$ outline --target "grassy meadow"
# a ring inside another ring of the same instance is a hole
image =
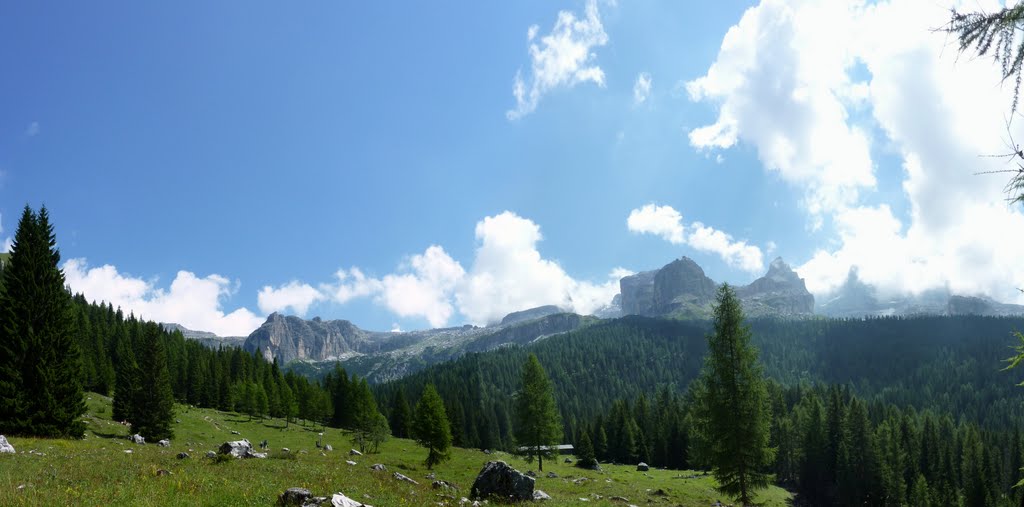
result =
[[[350,457],[351,438],[341,430],[306,427],[293,423],[287,429],[281,419],[249,420],[247,416],[178,406],[176,411],[175,438],[167,449],[154,444],[136,445],[126,440],[127,428],[111,420],[110,398],[89,393],[86,438],[78,441],[8,437],[18,454],[0,454],[0,506],[41,505],[195,505],[230,506],[273,505],[279,494],[289,487],[305,487],[321,497],[338,491],[356,500],[375,506],[455,505],[468,494],[476,475],[488,460],[504,460],[522,472],[536,468],[521,458],[499,452],[488,455],[476,450],[453,449],[451,460],[434,468],[435,477],[459,488],[457,492],[433,490],[424,465],[425,451],[410,440],[389,439],[377,454]],[[604,465],[603,472],[585,471],[564,463],[564,456],[545,464],[545,473],[538,473],[536,487],[552,496],[547,505],[627,505],[618,496],[635,505],[706,506],[719,499],[732,503],[715,492],[713,479],[698,472],[663,470],[636,472],[634,466]],[[203,457],[225,441],[246,438],[256,446],[265,438],[270,444],[270,458],[220,461]],[[791,495],[774,486],[760,493],[757,501],[768,507],[785,506]],[[333,445],[334,451],[323,452],[314,446],[319,432],[324,431],[324,443]],[[399,472],[419,482],[418,486],[393,479],[393,472]],[[374,463],[385,464],[387,473],[369,469]],[[192,456],[179,461],[175,455],[184,451]],[[548,471],[554,471],[559,478],[547,478]],[[283,454],[282,446],[292,451]]]

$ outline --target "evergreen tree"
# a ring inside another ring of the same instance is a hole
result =
[[[562,436],[561,421],[555,404],[553,388],[536,355],[530,354],[522,370],[522,386],[516,397],[516,438],[520,444],[529,448],[531,453],[528,457],[529,462],[535,456],[538,460],[538,470],[543,471],[543,447],[552,447],[558,444],[558,439]]]
[[[116,349],[117,364],[112,412],[113,419],[119,422],[134,421],[133,407],[138,397],[140,372],[138,368],[129,338],[124,332],[122,327],[115,338],[117,344]]]
[[[171,438],[173,434],[171,427],[174,414],[174,401],[166,353],[160,330],[155,324],[147,324],[144,333],[144,343],[139,362],[140,370],[145,373],[139,377],[139,385],[132,411],[134,418],[131,422],[133,431],[152,441]]]
[[[433,384],[427,384],[419,401],[416,406],[413,430],[414,437],[418,444],[428,449],[428,453],[425,463],[428,469],[450,458],[451,433],[443,402]]]
[[[60,255],[47,209],[43,206],[37,215],[26,205],[20,220],[8,263],[3,272],[3,286],[0,292],[0,433],[31,435],[49,437],[80,437],[84,432],[84,424],[78,419],[86,410],[82,388],[82,359],[76,336],[70,297],[64,286],[64,276],[58,267]]]
[[[412,411],[405,396],[404,390],[399,389],[392,402],[390,425],[393,435],[398,438],[408,438],[411,436],[412,416]]]
[[[597,465],[594,449],[591,439],[587,431],[584,430],[577,445],[576,450],[577,461],[576,465],[579,467],[588,469],[593,468]]]
[[[768,446],[771,415],[766,383],[754,349],[750,344],[751,333],[749,327],[744,325],[741,305],[733,289],[726,283],[719,290],[714,313],[714,333],[708,336],[709,350],[701,376],[702,395],[695,405],[699,430],[705,443],[705,448],[721,492],[736,497],[744,505],[752,504],[752,491],[769,486],[769,477],[764,470],[774,457],[774,450]]]

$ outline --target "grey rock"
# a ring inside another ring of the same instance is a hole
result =
[[[400,473],[396,472],[394,473],[393,474],[393,478],[397,480],[407,482],[416,485],[420,484],[418,482]]]
[[[155,472],[157,476],[167,476],[173,474],[169,471],[164,469],[159,469]]]
[[[747,286],[737,287],[736,292],[742,304],[745,315],[750,317],[769,316],[794,317],[807,316],[814,313],[814,297],[809,293],[803,280],[780,258],[776,258],[770,265],[767,273]]]
[[[231,432],[232,435],[240,435],[240,432],[233,430]]]
[[[532,470],[528,470],[526,473],[528,476],[536,478],[537,477],[536,472],[535,472]]]
[[[13,454],[16,453],[15,449],[8,441],[4,435],[0,435],[0,454],[5,453],[9,453]]]
[[[260,453],[254,453],[251,444],[247,439],[242,439],[244,440],[224,442],[218,449],[219,454],[229,455],[240,458],[266,457],[266,454]]]
[[[573,462],[574,461],[570,458],[565,458],[564,461],[565,464],[572,464]]]
[[[206,458],[216,458],[217,454],[216,452],[212,451],[207,451],[205,455]]]
[[[247,455],[243,457],[247,458],[251,458],[266,459],[268,455],[267,453],[252,452]]]
[[[620,296],[622,311],[623,315],[649,315],[654,309],[653,297],[654,283],[654,276],[657,271],[646,271],[620,279]]]
[[[643,462],[640,462],[637,466],[636,470],[644,472],[649,471],[649,465]]]
[[[385,465],[381,464],[377,463],[379,464],[375,464],[370,467],[372,470],[379,471],[387,471],[387,469]]]
[[[541,490],[535,490],[533,494],[532,501],[545,501],[551,499],[550,495]]]
[[[312,498],[312,494],[308,489],[302,488],[289,488],[278,497],[277,505],[283,507],[297,506],[300,507],[306,504],[306,502]]]
[[[357,463],[353,461],[349,460],[346,460],[346,464],[353,466],[357,465]]]
[[[555,472],[551,471],[550,470],[547,474],[547,478],[558,478],[558,476]]]
[[[158,441],[158,446],[165,447],[170,447],[170,441],[166,439],[163,439]]]
[[[364,504],[347,497],[341,493],[335,493],[331,499],[331,507],[369,507]]]
[[[145,444],[145,438],[138,434],[134,434],[129,437],[129,438],[133,443],[138,444]]]
[[[324,446],[324,450],[329,452],[332,451],[333,451],[333,447],[329,444],[327,444]]]
[[[181,452],[177,454],[176,458],[180,460],[181,459],[187,459],[191,456],[187,453],[185,452]]]
[[[458,489],[446,481],[440,480],[434,480],[431,484],[434,489],[454,490]]]
[[[197,341],[206,346],[213,349],[217,349],[222,346],[235,347],[240,347],[244,341],[245,337],[232,336],[228,337],[221,337],[213,333],[202,331],[195,331],[175,323],[161,323],[162,328],[169,332],[180,331],[185,338]]]
[[[503,500],[518,501],[532,500],[534,488],[535,479],[519,472],[502,461],[493,461],[487,463],[478,475],[471,489],[471,497],[484,499],[493,496]]]
[[[364,454],[363,453],[359,451],[354,449],[350,449],[349,454],[352,456],[361,456]]]

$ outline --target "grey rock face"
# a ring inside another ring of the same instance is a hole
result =
[[[510,313],[501,320],[500,325],[508,325],[536,319],[550,315],[558,314],[564,312],[560,308],[554,305],[548,305],[521,311]]]
[[[747,286],[738,287],[736,291],[741,301],[746,316],[753,317],[772,315],[786,317],[804,316],[811,315],[814,310],[814,297],[806,288],[805,282],[780,258],[776,258],[771,264],[767,273]]]
[[[653,297],[654,311],[660,314],[667,314],[680,312],[689,313],[706,307],[714,300],[717,284],[705,275],[703,269],[692,260],[685,256],[659,269],[654,278]]]
[[[516,501],[523,501],[532,500],[533,496],[535,479],[519,472],[502,461],[493,461],[487,463],[478,475],[471,489],[471,497],[485,499],[492,496],[505,500]]]
[[[10,444],[4,435],[0,435],[0,453],[9,453],[13,454],[16,452],[14,447]]]
[[[653,270],[639,273],[620,279],[620,299],[622,314],[627,315],[650,315],[654,310],[654,277],[658,270]]]
[[[268,360],[278,359],[279,363],[286,364],[293,360],[321,360],[329,358],[378,351],[385,345],[382,341],[388,333],[373,333],[364,331],[347,320],[322,321],[318,318],[307,320],[293,316],[284,316],[278,313],[272,313],[266,322],[246,339],[243,349],[249,352],[257,351]]]

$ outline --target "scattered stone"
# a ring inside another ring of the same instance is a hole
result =
[[[123,451],[125,454],[132,454],[133,452],[133,450],[129,449],[127,449]]]
[[[420,484],[416,481],[400,473],[396,472],[393,474],[393,478],[397,480],[408,482],[415,485],[419,485]]]
[[[156,473],[157,476],[166,476],[171,475],[171,472],[167,470],[163,469],[158,469]]]
[[[478,475],[471,489],[471,498],[485,498],[493,496],[513,501],[524,501],[533,499],[533,494],[535,479],[519,472],[502,461],[493,461],[487,463]]]
[[[536,473],[532,470],[528,470],[526,473],[528,476],[536,478],[537,477]]]
[[[492,452],[488,449],[486,449],[482,452],[486,455],[490,455],[491,453]]]
[[[574,461],[570,458],[565,458],[564,463],[567,464],[572,464],[573,462]]]
[[[176,419],[176,423],[180,424],[181,422],[181,420],[180,419]]]
[[[351,466],[353,466],[357,465],[357,463],[353,461],[349,460],[346,460],[346,463]]]
[[[558,478],[558,476],[555,472],[551,471],[550,470],[547,474],[547,478]]]
[[[615,502],[628,503],[629,501],[628,499],[620,496],[613,496],[609,498],[609,501]]]
[[[435,480],[432,482],[432,486],[434,489],[457,490],[459,489],[449,483],[445,481],[441,480]]]
[[[207,451],[207,453],[205,455],[206,458],[216,458],[217,454],[213,451]]]
[[[364,454],[359,451],[354,449],[350,449],[349,454],[352,456],[361,456]]]
[[[300,454],[308,454],[308,451],[304,449],[299,451]]]
[[[433,480],[436,479],[436,474],[432,472],[430,473],[428,473],[425,477],[425,479],[429,480]]]
[[[645,463],[644,462],[640,462],[637,466],[636,470],[639,471],[644,472],[649,471],[649,466]]]
[[[663,489],[660,488],[650,493],[651,495],[658,496],[667,496],[667,492]]]
[[[170,441],[166,439],[163,439],[158,441],[158,446],[165,447],[170,447]]]
[[[145,438],[138,434],[135,434],[130,437],[131,441],[136,444],[145,444]]]
[[[233,430],[232,429],[231,434],[236,435],[240,435],[240,432]]]
[[[285,447],[283,447],[282,449],[281,447],[281,452],[285,453],[289,453],[291,452],[289,448]]]
[[[231,455],[237,458],[266,458],[268,454],[253,452],[251,444],[246,438],[242,440],[226,442],[220,446],[218,450],[220,454]]]
[[[189,458],[190,456],[188,453],[184,452],[179,452],[176,457],[180,460]]]
[[[302,488],[288,488],[285,492],[280,495],[277,502],[278,506],[286,507],[295,506],[302,506],[306,504],[307,500],[311,499],[312,494],[308,489]]]
[[[333,451],[333,447],[329,444],[327,444],[324,446],[324,450],[329,452],[332,451]]]
[[[5,453],[9,453],[13,454],[16,453],[15,448],[7,441],[6,436],[0,435],[0,454]]]
[[[544,501],[552,499],[548,494],[541,490],[535,490],[533,494],[533,501]]]
[[[347,497],[341,493],[335,493],[332,497],[330,506],[335,507],[369,507],[364,504]]]
[[[581,477],[572,481],[574,484],[579,485],[583,484],[589,480],[589,479],[585,477]]]
[[[375,464],[370,467],[372,470],[379,471],[387,471],[387,469],[385,465],[381,464],[377,463],[379,464]]]

